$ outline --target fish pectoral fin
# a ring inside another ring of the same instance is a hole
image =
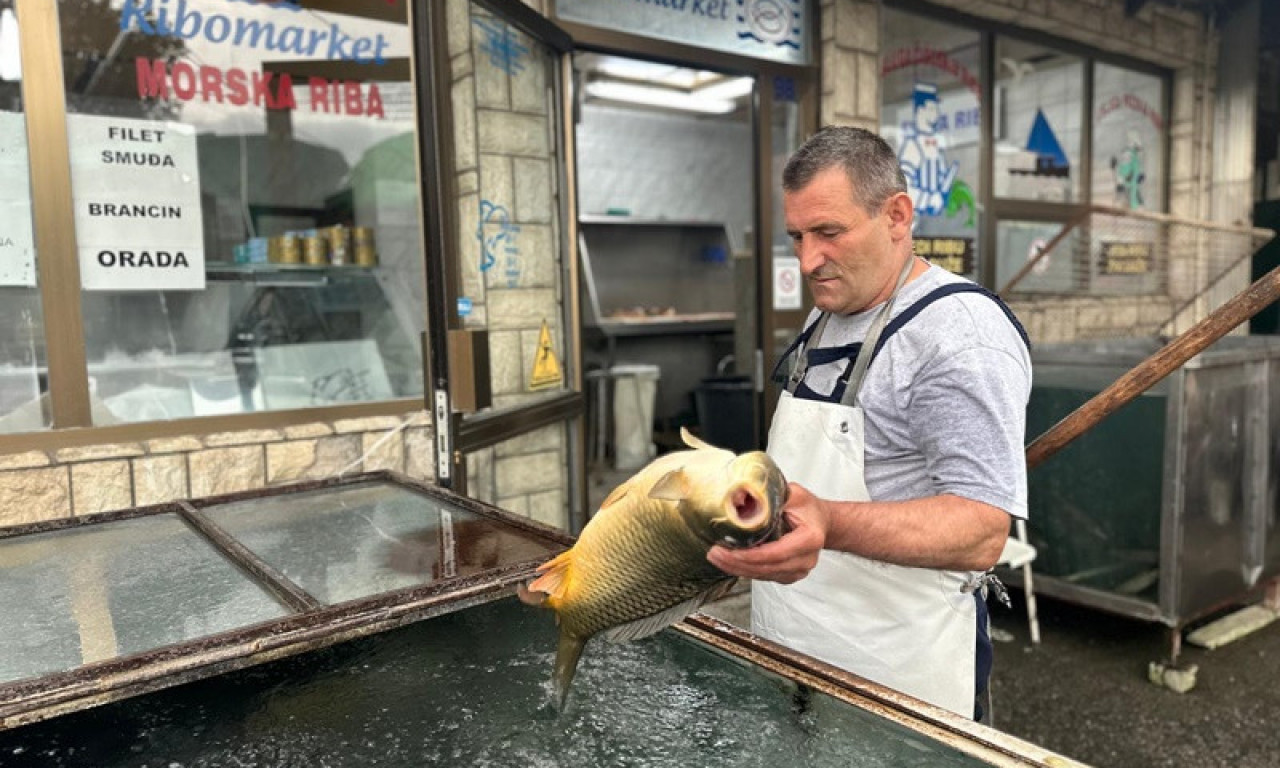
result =
[[[681,426],[680,431],[681,438],[685,445],[696,450],[702,449],[719,450],[693,435],[686,427]]]
[[[548,594],[541,591],[532,591],[525,586],[522,582],[517,585],[517,597],[523,603],[533,606],[541,606],[547,598]]]
[[[689,479],[681,467],[667,473],[652,486],[648,494],[649,498],[673,501],[680,501],[688,497],[691,489]]]
[[[736,581],[736,579],[726,579],[715,582],[710,588],[687,600],[655,614],[614,627],[601,633],[608,642],[621,643],[640,639],[650,636],[696,612],[699,608],[724,596]]]
[[[542,593],[543,597],[537,598],[537,602],[532,604],[541,604],[549,597],[560,598],[568,586],[570,566],[573,560],[572,553],[572,548],[562,553],[553,559],[541,565],[536,570],[541,574],[525,588],[522,584],[517,593]]]

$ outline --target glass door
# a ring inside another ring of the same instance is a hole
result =
[[[433,266],[433,325],[448,332],[434,334],[432,403],[437,421],[437,473],[442,483],[482,501],[563,529],[576,530],[581,524],[580,460],[582,399],[577,368],[576,280],[568,232],[572,199],[568,186],[563,74],[569,40],[558,28],[520,3],[450,0],[429,6],[433,15],[435,124],[442,127],[435,145],[441,170],[438,243],[446,256]]]
[[[782,172],[790,156],[816,128],[815,90],[813,77],[764,76],[760,91],[761,127],[760,156],[761,219],[760,305],[762,351],[757,376],[757,387],[763,394],[762,417],[758,425],[763,442],[781,390],[774,374],[779,361],[791,341],[801,332],[812,303],[785,227],[782,203]]]

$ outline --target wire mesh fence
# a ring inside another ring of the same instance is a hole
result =
[[[1276,234],[1269,230],[1176,218],[1168,215],[1092,206],[1045,241],[1032,241],[1026,262],[1001,286],[999,294],[1008,300],[1033,300],[1052,297],[1133,298],[1143,311],[1132,313],[1132,324],[1109,325],[1103,336],[1166,337],[1176,336],[1249,285],[1252,255]]]

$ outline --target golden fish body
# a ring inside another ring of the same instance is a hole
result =
[[[693,450],[667,454],[652,461],[612,492],[570,549],[538,568],[539,576],[520,592],[521,600],[554,609],[561,630],[554,681],[559,701],[563,703],[585,641],[599,633],[616,642],[646,637],[682,619],[725,592],[735,580],[710,564],[705,556],[712,545],[747,546],[778,537],[787,487],[781,472],[764,452],[737,454],[705,444],[682,430],[683,439]]]

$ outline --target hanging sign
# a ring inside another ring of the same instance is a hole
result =
[[[555,355],[548,324],[543,320],[539,336],[538,346],[528,389],[533,390],[557,386],[562,382],[562,373],[560,365]]]
[[[0,112],[0,177],[8,181],[0,186],[0,286],[36,286],[35,254],[30,193],[28,156],[24,114],[19,112]]]
[[[974,237],[926,237],[913,238],[913,248],[916,255],[953,273],[960,275],[971,274],[974,270]]]
[[[68,115],[68,128],[76,233],[79,248],[82,285],[85,290],[120,291],[177,290],[203,290],[205,286],[204,246],[195,127],[177,123],[88,115]]]
[[[805,0],[556,0],[555,11],[557,18],[609,29],[765,59],[803,65],[809,63],[808,23]]]
[[[797,310],[802,308],[802,279],[799,259],[790,257],[774,258],[773,267],[773,310]]]
[[[1137,275],[1146,274],[1151,271],[1152,253],[1152,242],[1102,242],[1099,268],[1104,275]]]

